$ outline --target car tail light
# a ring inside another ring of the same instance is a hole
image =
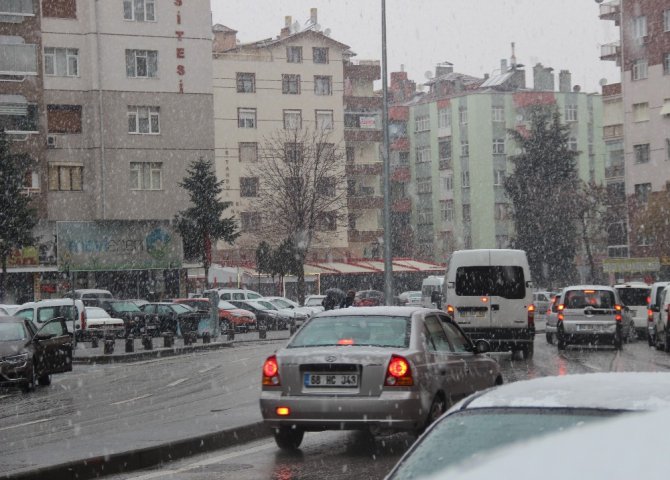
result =
[[[559,312],[561,312],[565,309],[565,305],[563,304],[559,304],[557,308]]]
[[[83,309],[80,314],[80,318],[81,328],[83,330],[85,330],[87,326],[86,323],[87,323],[87,319],[85,311],[85,309]]]
[[[453,306],[451,305],[447,305],[446,310],[447,314],[454,316],[453,315],[455,310]]]
[[[276,414],[279,416],[289,416],[290,414],[290,409],[289,407],[281,406],[276,408]]]
[[[647,305],[650,305],[651,303],[651,298],[652,297],[648,296],[647,295],[646,300]]]
[[[413,386],[413,380],[410,366],[408,361],[404,357],[397,355],[392,355],[387,370],[386,378],[384,384],[386,386]]]
[[[535,317],[534,319],[535,313],[535,306],[532,304],[528,306],[528,311],[527,315],[528,325],[529,328],[534,328],[535,324]]]
[[[622,310],[622,306],[620,305],[616,305],[614,306],[615,310],[615,319],[617,322],[621,322],[622,320],[622,313],[621,315]]]
[[[647,310],[648,321],[649,323],[653,323],[654,319],[653,315],[653,311],[650,309]]]
[[[271,386],[280,386],[280,378],[278,372],[278,364],[275,354],[266,359],[263,366],[263,374],[262,385]]]

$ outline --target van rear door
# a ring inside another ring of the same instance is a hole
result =
[[[531,303],[522,301],[527,297],[532,297],[531,293],[527,292],[525,275],[523,263],[518,256],[508,251],[491,251],[490,257],[491,273],[491,290],[490,294],[491,308],[491,328],[515,328],[526,326],[528,322],[527,306]]]
[[[489,293],[489,275],[490,253],[485,250],[468,252],[467,264],[457,266],[454,281],[455,296],[459,299],[455,304],[454,318],[459,325],[466,330],[481,329],[489,329],[491,325],[491,318]]]

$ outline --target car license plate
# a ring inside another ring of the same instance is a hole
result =
[[[586,324],[584,325],[579,324],[578,326],[577,324],[577,330],[580,331],[587,331],[594,330],[594,327],[595,326]]]
[[[482,310],[473,311],[469,310],[459,312],[462,317],[484,317],[486,313],[486,312]]]
[[[634,310],[631,310],[630,313],[631,317],[636,317],[636,313],[638,313]]]
[[[304,387],[358,387],[358,374],[327,374],[305,373],[304,376]]]

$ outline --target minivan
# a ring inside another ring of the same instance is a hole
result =
[[[65,299],[48,299],[35,302],[29,302],[21,305],[13,315],[31,320],[38,329],[45,323],[57,317],[62,317],[66,319],[66,324],[69,331],[74,333],[76,341],[83,341],[86,331],[86,313],[84,304],[81,300]]]
[[[485,339],[490,343],[493,350],[504,351],[511,350],[514,357],[519,353],[524,360],[530,358],[534,350],[535,324],[532,285],[530,271],[525,251],[508,249],[479,249],[454,251],[448,263],[444,286],[446,311],[470,337],[474,341]]]
[[[203,291],[203,295],[206,296],[211,292],[216,291],[221,301],[222,300],[228,301],[235,300],[254,300],[263,298],[263,296],[257,292],[250,290],[246,289],[230,288],[220,288],[216,289],[211,289]]]
[[[648,284],[641,282],[629,282],[631,283],[619,284],[614,286],[618,293],[621,300],[625,306],[629,308],[630,315],[633,317],[636,332],[638,337],[646,338],[648,331],[648,319],[647,312],[651,288]]]

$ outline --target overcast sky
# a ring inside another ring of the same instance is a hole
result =
[[[436,64],[445,61],[453,62],[455,71],[481,77],[485,73],[497,73],[502,58],[509,58],[511,54],[510,42],[515,42],[517,63],[526,65],[528,87],[532,85],[531,67],[538,62],[554,68],[556,86],[558,70],[565,69],[571,70],[573,84],[581,84],[583,91],[600,92],[599,81],[605,77],[610,84],[619,81],[619,73],[614,61],[603,62],[599,59],[600,45],[618,40],[618,30],[611,21],[599,20],[599,7],[594,0],[386,0],[388,72],[400,70],[401,63],[417,83],[424,83],[427,70],[434,70]],[[381,59],[381,0],[212,0],[213,22],[223,24],[238,31],[238,39],[247,42],[277,36],[287,15],[303,24],[309,19],[310,7],[316,7],[322,31],[328,28],[333,39],[348,45],[357,53],[356,59]]]

